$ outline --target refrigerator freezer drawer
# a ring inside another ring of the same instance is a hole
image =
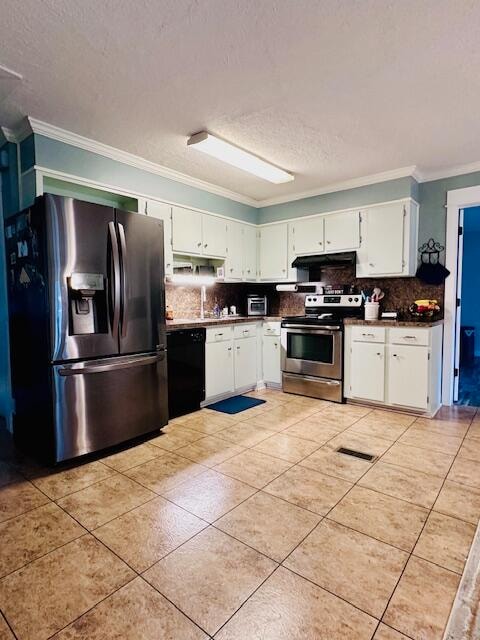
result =
[[[97,360],[72,364],[57,365],[53,367],[53,401],[55,440],[55,461],[59,462],[119,444],[135,437],[157,430],[168,423],[168,404],[166,352],[154,353]]]

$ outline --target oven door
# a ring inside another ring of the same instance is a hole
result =
[[[281,328],[281,343],[282,371],[285,372],[340,380],[342,376],[343,363],[342,350],[342,331],[338,329],[320,328],[304,328],[296,326]]]

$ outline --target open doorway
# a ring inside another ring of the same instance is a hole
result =
[[[462,231],[459,241],[458,296],[461,302],[459,312],[459,332],[458,383],[457,403],[463,405],[480,406],[480,263],[479,259],[480,239],[480,206],[464,208],[461,214],[461,227]]]

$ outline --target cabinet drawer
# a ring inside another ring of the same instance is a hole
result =
[[[263,325],[263,334],[266,336],[280,336],[280,332],[281,322],[270,321],[268,322],[264,322]]]
[[[223,326],[211,327],[206,329],[206,342],[209,343],[218,342],[222,342],[232,340],[233,334],[233,328],[232,324],[227,326]]]
[[[388,337],[391,344],[402,344],[428,346],[429,344],[429,334],[430,332],[428,328],[418,328],[401,327],[389,329]]]
[[[352,340],[358,342],[370,342],[381,343],[385,342],[385,328],[378,326],[371,326],[366,325],[362,326],[352,326]]]
[[[256,336],[256,324],[238,324],[234,326],[234,339],[248,338]]]

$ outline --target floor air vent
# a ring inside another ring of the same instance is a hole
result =
[[[371,462],[373,462],[377,456],[347,448],[343,447],[339,447],[336,451],[343,454],[358,458]]]

